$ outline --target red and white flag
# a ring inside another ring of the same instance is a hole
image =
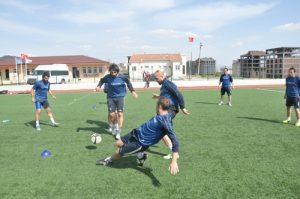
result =
[[[21,59],[25,59],[23,60],[28,59],[29,55],[28,57],[28,54],[23,53],[20,55]]]
[[[189,42],[194,42],[194,40],[195,38],[191,36],[189,36],[188,39]]]

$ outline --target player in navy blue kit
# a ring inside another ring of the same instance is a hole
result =
[[[189,111],[185,108],[185,104],[183,96],[174,83],[168,80],[163,72],[158,70],[154,73],[155,77],[155,79],[161,87],[160,90],[160,94],[153,94],[152,99],[157,99],[161,97],[165,97],[169,100],[170,104],[170,108],[169,111],[173,113],[173,119],[179,111],[179,108],[185,115],[189,115]],[[166,136],[168,135],[164,136],[163,140],[170,150],[172,149],[172,145],[171,140]],[[171,154],[169,154],[163,157],[166,159],[170,159],[172,156]]]
[[[290,123],[291,119],[291,107],[293,106],[295,110],[297,119],[297,121],[295,124],[295,126],[299,127],[300,125],[300,118],[299,101],[299,97],[300,81],[299,76],[298,78],[295,74],[295,70],[294,68],[290,68],[288,72],[288,75],[286,79],[286,89],[284,98],[286,99],[287,115],[287,119],[282,122],[286,124]]]
[[[219,106],[223,104],[223,97],[227,92],[228,98],[228,105],[231,106],[232,106],[232,102],[231,104],[232,98],[231,91],[234,87],[233,84],[233,80],[232,76],[228,73],[228,69],[226,68],[224,69],[224,73],[221,75],[219,83],[219,88],[221,88],[221,93]]]
[[[118,147],[118,151],[111,156],[104,159],[101,159],[96,162],[97,165],[107,165],[119,159],[124,156],[129,155],[136,155],[138,159],[140,167],[142,166],[147,158],[146,152],[144,152],[147,148],[156,144],[166,135],[168,135],[172,142],[172,159],[169,168],[170,172],[174,175],[179,172],[177,161],[179,157],[178,150],[179,152],[179,143],[177,139],[176,135],[172,127],[172,119],[174,112],[169,112],[170,104],[167,98],[162,97],[158,100],[156,109],[157,115],[142,125],[138,128],[133,130],[129,133],[121,138],[121,139],[116,141],[116,146]]]
[[[47,97],[47,93],[49,92],[53,99],[57,99],[56,98],[53,94],[50,89],[50,82],[48,81],[50,76],[48,72],[44,72],[42,76],[42,80],[36,82],[32,88],[31,92],[32,98],[32,102],[35,103],[36,110],[35,114],[36,124],[36,128],[39,132],[41,130],[39,120],[41,112],[42,106],[45,110],[46,108],[47,113],[50,118],[51,122],[53,126],[58,126],[58,123],[56,123],[53,117],[52,111],[49,104]]]
[[[107,75],[102,78],[101,79],[98,84],[95,91],[99,91],[102,85],[104,84],[106,85],[108,110],[110,117],[109,123],[112,134],[116,136],[116,139],[120,139],[121,130],[123,125],[123,120],[124,102],[124,98],[126,94],[126,84],[134,98],[137,98],[138,96],[133,87],[129,79],[123,75],[119,74],[119,68],[116,64],[112,64],[109,66],[109,70],[110,74]],[[114,113],[117,112],[117,115]]]

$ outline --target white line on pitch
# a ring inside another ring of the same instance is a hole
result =
[[[284,91],[279,90],[267,89],[257,88],[257,90],[267,91],[272,92],[284,93]]]

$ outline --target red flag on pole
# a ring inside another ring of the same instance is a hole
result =
[[[28,57],[28,54],[22,53],[20,57],[22,58],[20,59],[25,59],[23,60],[28,59],[29,55]]]
[[[194,42],[194,37],[190,36],[188,38],[189,43],[190,42]]]

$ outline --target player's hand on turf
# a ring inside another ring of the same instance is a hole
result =
[[[178,165],[177,162],[171,161],[169,168],[170,173],[173,175],[177,174],[179,171]]]
[[[131,93],[134,98],[138,98],[138,94],[134,91]]]
[[[182,110],[182,111],[185,115],[189,115],[190,114],[188,110],[185,108],[180,110]]]
[[[152,98],[155,99],[159,98],[159,95],[154,93],[153,92]]]

